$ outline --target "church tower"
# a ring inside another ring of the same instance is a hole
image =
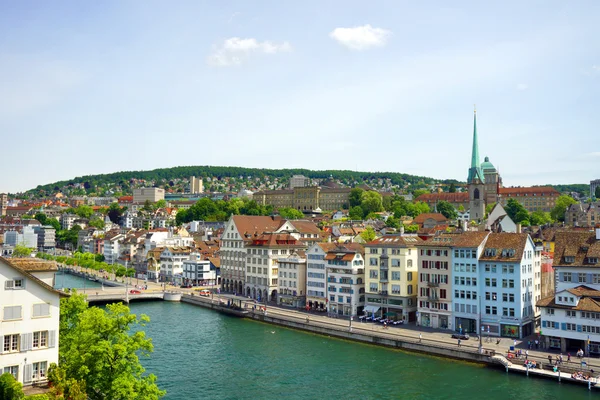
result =
[[[467,184],[468,184],[469,201],[470,221],[479,221],[483,219],[485,215],[485,183],[484,176],[479,159],[476,120],[476,109],[474,112],[474,126],[472,151],[471,166],[469,169]]]

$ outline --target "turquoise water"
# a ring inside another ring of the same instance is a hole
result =
[[[55,283],[54,287],[58,289],[65,288],[75,288],[79,289],[90,288],[100,288],[102,287],[101,283],[85,279],[72,275],[60,272],[55,274]]]
[[[423,356],[305,333],[248,320],[239,319],[183,303],[147,302],[131,304],[132,312],[150,315],[151,321],[145,330],[153,340],[155,350],[150,359],[141,360],[147,370],[157,375],[159,386],[168,392],[166,399],[353,399],[461,399],[485,396],[485,400],[515,398],[542,399],[589,399],[598,395],[582,387],[511,374],[473,364]]]
[[[321,336],[228,316],[188,304],[154,301],[130,303],[132,313],[149,315],[151,321],[145,328],[147,335],[153,339],[154,353],[148,358],[142,358],[142,363],[148,371],[157,375],[159,387],[167,390],[166,400],[227,399],[409,399],[465,399],[504,400],[514,398],[522,399],[573,400],[598,398],[598,393],[588,391],[586,387],[512,374],[478,365],[409,353]],[[70,287],[77,287],[76,278],[71,276]]]

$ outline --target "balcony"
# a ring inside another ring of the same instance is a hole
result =
[[[382,283],[388,283],[389,281],[387,276],[385,277],[380,277],[379,282]]]
[[[385,296],[389,295],[388,294],[388,290],[381,290],[383,291],[379,291],[378,294]]]
[[[388,266],[384,264],[380,265],[380,270],[388,270]]]
[[[428,295],[427,298],[429,301],[439,301],[439,296],[436,294],[431,294],[433,295]]]
[[[440,283],[438,282],[428,281],[427,284],[428,287],[439,287]]]

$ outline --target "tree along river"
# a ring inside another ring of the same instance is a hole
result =
[[[159,387],[168,391],[164,399],[315,399],[319,398],[366,399],[463,399],[484,396],[486,400],[514,398],[545,399],[591,399],[598,395],[586,387],[512,374],[479,365],[410,353],[311,334],[253,321],[235,318],[188,304],[155,301],[130,303],[132,313],[149,315],[151,321],[145,328],[147,335],[153,339],[154,353],[148,358],[142,358],[142,363],[148,371],[157,375]],[[70,287],[82,286],[82,280],[68,275]]]

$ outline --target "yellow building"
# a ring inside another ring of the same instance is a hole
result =
[[[319,209],[323,211],[330,211],[349,208],[349,196],[351,189],[347,188],[322,186],[309,186],[307,187],[296,187],[292,189],[274,190],[261,191],[254,193],[253,198],[258,203],[262,205],[272,205],[275,209],[284,208],[293,208],[302,211],[313,211]]]
[[[366,296],[364,309],[368,315],[374,314],[378,316],[387,317],[394,320],[403,320],[409,322],[416,321],[417,302],[418,268],[417,262],[418,258],[417,244],[424,241],[415,235],[385,235],[365,245],[365,288]]]

